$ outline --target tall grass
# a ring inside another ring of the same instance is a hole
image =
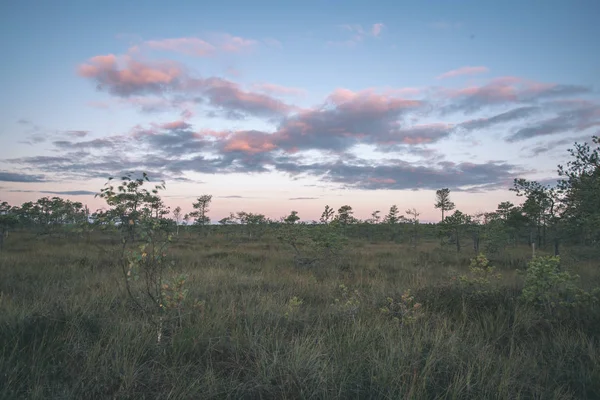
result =
[[[0,260],[0,399],[88,398],[93,399],[296,399],[407,398],[422,399],[586,399],[600,398],[600,313],[595,308],[560,319],[543,317],[517,300],[522,284],[514,269],[523,268],[529,255],[528,249],[513,249],[492,261],[503,274],[499,290],[471,299],[450,283],[450,276],[466,272],[471,254],[436,249],[436,243],[421,243],[419,250],[396,244],[354,243],[344,260],[312,268],[296,268],[288,248],[267,238],[259,242],[233,243],[222,237],[197,238],[190,235],[180,239],[171,248],[177,271],[188,274],[189,299],[205,300],[204,309],[187,308],[180,324],[165,332],[166,339],[157,345],[155,329],[137,311],[125,292],[119,270],[111,264],[111,256],[94,245],[61,239],[37,239],[23,234],[10,236]],[[412,323],[399,323],[379,311],[388,296],[397,299],[409,288],[423,307],[422,315]],[[574,260],[567,266],[586,278],[585,286],[599,286],[598,264],[566,255],[565,260]],[[351,315],[335,299],[340,297],[340,284],[356,292],[357,312]],[[291,308],[290,300],[296,296],[302,303]]]

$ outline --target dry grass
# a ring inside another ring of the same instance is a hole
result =
[[[334,263],[313,268],[296,268],[289,248],[270,239],[239,244],[218,236],[203,238],[184,234],[171,248],[177,271],[188,273],[189,300],[205,300],[204,311],[191,309],[183,315],[182,327],[167,333],[167,340],[157,346],[155,330],[131,305],[110,255],[97,251],[99,247],[68,239],[39,239],[23,234],[11,236],[0,259],[0,398],[197,399],[256,399],[443,398],[470,399],[565,399],[600,398],[600,315],[597,309],[562,320],[547,320],[516,302],[521,282],[514,269],[524,266],[529,254],[528,249],[511,249],[493,261],[503,275],[499,290],[475,301],[465,297],[449,284],[451,276],[466,272],[471,252],[458,255],[451,250],[439,250],[437,242],[422,243],[418,249],[399,244],[353,242],[346,256]],[[379,311],[389,297],[397,299],[409,288],[424,305],[423,315],[413,324],[398,324]],[[583,261],[566,251],[567,266],[584,276],[587,287],[600,285],[598,262]],[[351,315],[342,307],[333,305],[340,296],[339,284],[357,291],[357,315]],[[289,302],[295,296],[303,301],[290,312]]]

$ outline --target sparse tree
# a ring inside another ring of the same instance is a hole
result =
[[[530,221],[530,243],[533,242],[533,229],[536,229],[538,246],[541,246],[546,240],[546,230],[547,226],[556,222],[555,218],[556,206],[556,191],[552,188],[541,184],[535,181],[529,181],[522,179],[514,179],[514,186],[510,190],[515,192],[520,197],[524,196],[526,199],[521,208]]]
[[[384,218],[384,222],[391,225],[399,223],[403,217],[399,215],[399,210],[397,206],[396,205],[392,205],[388,213]]]
[[[390,240],[395,241],[397,237],[398,229],[398,224],[405,220],[404,216],[400,215],[399,209],[396,205],[392,205],[388,213],[384,218],[384,222],[388,225],[389,230],[391,231]]]
[[[344,226],[350,224],[355,223],[357,219],[353,217],[353,212],[352,207],[348,205],[344,205],[338,209],[338,214],[336,217],[336,221],[337,219],[338,223]]]
[[[410,217],[406,219],[412,226],[413,227],[412,232],[411,242],[413,247],[417,247],[418,237],[418,233],[419,221],[418,216],[419,218],[420,214],[416,209],[417,208],[407,209],[406,214]]]
[[[320,221],[320,222],[324,224],[328,224],[333,220],[335,211],[330,207],[327,204],[324,211],[321,216]]]
[[[575,143],[574,148],[568,150],[572,159],[564,166],[559,164],[558,171],[561,178],[558,185],[561,195],[561,202],[564,208],[561,213],[562,220],[571,240],[575,238],[586,244],[597,244],[600,240],[600,137],[592,136],[592,143]]]
[[[447,187],[436,191],[436,201],[435,205],[434,205],[436,209],[440,209],[442,214],[442,223],[445,218],[444,216],[446,211],[450,211],[454,209],[455,205],[450,199],[450,191]]]
[[[286,216],[288,217],[283,218],[283,222],[287,224],[295,224],[300,218],[297,211],[291,211],[290,215]]]
[[[447,217],[442,224],[443,228],[448,232],[451,233],[456,245],[457,252],[460,252],[461,248],[460,238],[465,227],[471,223],[470,216],[467,215],[458,210],[456,210],[453,214]]]
[[[182,213],[181,215],[182,210],[180,206],[178,206],[173,210],[173,214],[176,224],[176,232],[177,236],[179,234],[179,230],[180,222],[182,218]]]
[[[192,205],[195,210],[188,215],[195,219],[195,224],[203,226],[210,223],[210,218],[206,215],[209,211],[209,206],[212,200],[212,195],[203,195],[198,197],[196,201]]]
[[[371,217],[368,221],[368,222],[373,224],[377,224],[381,221],[380,211],[378,210],[372,212]]]
[[[16,226],[19,222],[17,216],[12,212],[13,208],[6,202],[2,202],[0,205],[0,251],[4,250],[3,249],[4,243],[5,238],[8,236],[8,232]]]

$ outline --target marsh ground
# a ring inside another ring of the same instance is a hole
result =
[[[453,248],[440,249],[438,241],[422,242],[416,249],[404,244],[352,241],[343,259],[309,268],[294,266],[292,251],[285,245],[267,237],[258,241],[232,240],[216,235],[206,238],[184,233],[170,247],[176,271],[187,274],[187,303],[177,322],[158,345],[156,331],[136,309],[125,292],[121,271],[113,265],[109,241],[97,238],[97,243],[16,233],[10,237],[0,259],[0,399],[88,398],[93,399],[255,399],[445,398],[464,399],[563,399],[600,398],[600,314],[596,308],[548,319],[517,301],[523,281],[516,268],[524,268],[531,252],[526,248],[511,248],[490,259],[502,276],[492,291],[470,296],[462,292],[453,277],[468,273],[469,259],[475,255],[468,248],[458,255]],[[600,270],[597,261],[584,258],[581,250],[565,249],[562,256],[564,267],[580,275],[583,287],[600,286]],[[392,299],[399,303],[407,289],[422,306],[403,322],[380,310]],[[199,307],[186,306],[197,299],[205,302]]]

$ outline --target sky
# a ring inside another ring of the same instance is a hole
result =
[[[167,184],[163,196],[167,205],[189,211],[196,196],[213,194],[210,216],[214,222],[236,211],[259,212],[276,219],[296,209],[303,220],[317,220],[325,206],[352,205],[357,218],[367,218],[375,209],[384,213],[395,203],[401,210],[416,208],[425,222],[441,218],[434,208],[435,190],[448,187],[457,208],[466,213],[494,210],[501,200],[521,201],[508,191],[514,179],[522,177],[549,183],[557,179],[556,164],[565,163],[572,143],[589,141],[600,132],[600,52],[598,48],[600,1],[585,1],[311,1],[293,2],[271,1],[31,1],[0,3],[0,42],[3,58],[0,91],[0,200],[16,205],[45,196],[58,196],[87,203],[93,211],[105,205],[95,196],[110,176],[143,171]]]

